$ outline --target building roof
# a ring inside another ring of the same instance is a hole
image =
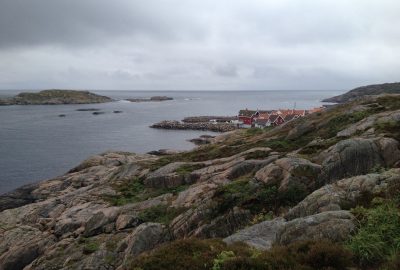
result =
[[[244,110],[240,110],[239,112],[239,116],[251,117],[257,113],[258,112],[254,110],[250,110],[246,109]]]
[[[268,121],[268,119],[263,119],[257,118],[259,119],[256,119],[255,123],[261,125],[266,125]]]
[[[274,114],[272,116],[271,114],[268,120],[272,123],[276,121],[279,116],[280,115]]]
[[[285,122],[292,120],[296,118],[297,118],[298,115],[293,114],[289,114],[285,116],[284,119]]]
[[[269,117],[269,113],[266,111],[259,111],[258,119],[268,119]]]

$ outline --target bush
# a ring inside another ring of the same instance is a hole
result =
[[[179,270],[193,269],[226,270],[296,270],[345,269],[352,265],[351,260],[351,253],[340,245],[325,241],[316,242],[310,241],[296,243],[286,246],[276,246],[268,251],[256,251],[249,247],[243,244],[235,244],[227,246],[222,240],[210,239],[206,240],[192,239],[187,239],[183,240],[179,240],[166,244],[151,252],[133,259],[130,263],[128,269],[132,269],[139,268],[145,270],[161,269],[168,270],[170,269]]]
[[[99,250],[100,245],[97,241],[93,239],[83,237],[79,239],[79,243],[83,243],[83,247],[82,252],[84,254],[90,254],[95,252],[98,250]]]
[[[393,203],[389,202],[385,202],[370,209],[357,208],[355,212],[356,212],[360,222],[360,226],[357,233],[352,237],[348,244],[348,246],[353,252],[356,257],[357,261],[361,266],[372,265],[376,265],[385,261],[400,248],[400,216],[399,211]]]
[[[205,270],[211,269],[214,264],[214,259],[226,248],[226,244],[219,240],[208,240],[187,239],[183,240],[178,240],[164,245],[148,254],[141,255],[133,260],[130,264],[131,269],[140,268],[144,270],[157,270],[161,269],[166,270],[185,270],[189,269],[194,270]]]
[[[344,269],[352,265],[351,261],[352,257],[351,253],[342,246],[326,240],[323,240],[318,242],[308,241],[296,242],[285,247],[281,246],[274,247],[269,251],[262,254],[259,259],[263,261],[267,265],[269,270],[298,269]]]

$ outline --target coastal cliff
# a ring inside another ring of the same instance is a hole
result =
[[[65,90],[51,89],[53,90],[44,90],[37,93],[33,93],[29,92],[19,94],[14,97],[6,99],[0,99],[0,105],[50,105],[73,104],[83,104],[102,103],[114,101],[108,97],[95,94],[87,91]]]
[[[356,266],[371,269],[396,269],[396,252],[400,237],[400,224],[398,202],[400,187],[400,95],[369,96],[318,112],[268,130],[254,129],[232,131],[215,137],[211,143],[190,151],[162,156],[121,152],[109,152],[91,157],[63,176],[23,187],[0,197],[0,269],[144,269],[345,269]]]

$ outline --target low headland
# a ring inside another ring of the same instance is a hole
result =
[[[215,137],[210,143],[185,152],[168,152],[163,155],[139,154],[124,152],[108,152],[91,157],[60,177],[25,186],[0,197],[0,268],[34,270],[57,269],[140,269],[144,270],[217,269],[386,269],[391,270],[398,269],[400,258],[398,250],[400,235],[400,95],[388,94],[375,96],[368,95],[291,121],[285,124],[267,129],[252,128],[235,130]]]
[[[95,94],[88,91],[66,90],[53,89],[51,90],[45,90],[38,92],[27,92],[21,93],[12,98],[0,99],[0,105],[50,105],[73,104],[85,104],[104,103],[113,101],[114,100],[108,97]]]
[[[337,96],[325,99],[322,101],[325,102],[342,103],[350,101],[366,95],[370,95],[391,94],[400,94],[400,82],[395,82],[397,83],[392,83],[378,84],[359,87],[352,90],[344,94]]]
[[[153,96],[149,98],[134,98],[126,99],[127,101],[134,102],[160,102],[164,101],[173,100],[173,98],[172,97],[164,96]]]

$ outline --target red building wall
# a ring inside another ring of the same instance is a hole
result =
[[[253,119],[252,117],[239,116],[239,120],[243,122],[243,124],[248,125],[252,125]]]

